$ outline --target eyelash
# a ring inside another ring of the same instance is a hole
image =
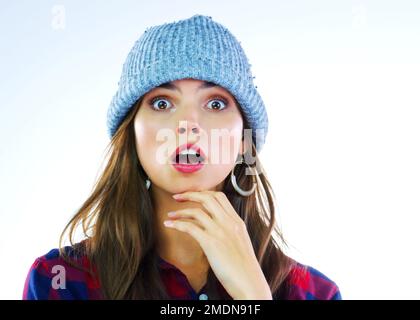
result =
[[[160,110],[153,107],[153,104],[157,101],[161,99],[165,99],[170,100],[169,96],[161,95],[159,96],[157,96],[149,100],[148,105],[155,111],[165,111],[169,109],[170,108],[164,109],[160,109]],[[211,111],[220,112],[228,108],[229,107],[229,103],[228,100],[221,96],[215,95],[217,96],[212,96],[207,102],[207,103],[212,100],[218,100],[222,101],[225,105],[224,109],[216,110],[209,108]]]

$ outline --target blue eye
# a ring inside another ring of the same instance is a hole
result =
[[[216,97],[212,99],[211,99],[207,105],[208,106],[210,105],[209,109],[216,110],[214,111],[222,110],[226,108],[227,108],[228,103],[224,98],[220,97]],[[222,105],[219,103],[222,102]]]
[[[168,104],[164,102],[166,101],[167,103],[169,100],[164,97],[160,96],[152,99],[149,104],[154,110],[164,110],[168,109]],[[157,102],[159,103],[156,103]]]

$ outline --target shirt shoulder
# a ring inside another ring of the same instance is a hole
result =
[[[22,296],[22,300],[75,300],[96,299],[100,299],[99,284],[96,277],[92,277],[88,271],[82,270],[90,268],[90,264],[85,256],[77,256],[73,247],[68,246],[64,248],[74,264],[70,263],[62,257],[58,248],[51,249],[49,252],[41,256],[37,257],[30,267],[25,282]]]
[[[285,298],[289,300],[342,300],[340,290],[336,283],[323,273],[311,266],[296,262],[296,263],[290,272],[287,278],[287,293]]]

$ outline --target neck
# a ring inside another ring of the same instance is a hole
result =
[[[154,185],[153,184],[150,190],[152,197],[156,216],[157,247],[157,252],[161,258],[173,264],[187,268],[190,267],[195,267],[206,268],[209,264],[204,252],[198,242],[191,236],[187,233],[171,228],[165,227],[162,221],[170,219],[167,215],[168,212],[187,208],[200,208],[205,211],[204,207],[199,202],[188,201],[178,202],[171,196],[174,195]]]

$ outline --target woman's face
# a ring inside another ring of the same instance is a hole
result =
[[[181,193],[187,191],[220,190],[221,184],[233,168],[238,155],[244,152],[242,140],[243,123],[241,113],[235,103],[234,97],[224,88],[205,81],[188,78],[171,82],[155,88],[145,94],[134,120],[136,148],[140,163],[152,182],[152,186],[160,188],[170,193]],[[173,156],[175,149],[187,143],[191,143],[201,148],[204,158],[203,165],[199,170],[187,173],[176,169]]]

